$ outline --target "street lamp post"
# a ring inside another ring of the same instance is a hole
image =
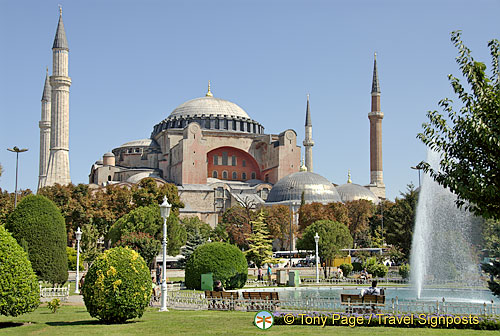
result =
[[[14,209],[17,205],[17,193],[18,175],[18,161],[19,153],[25,152],[29,150],[25,148],[21,149],[20,149],[16,146],[15,145],[12,149],[10,148],[6,149],[9,151],[17,153],[16,154],[16,171],[15,190],[15,202]]]
[[[318,285],[319,281],[319,261],[318,250],[318,246],[319,238],[320,238],[317,232],[316,232],[315,236],[314,236],[316,252],[316,282]]]
[[[418,166],[414,166],[410,167],[410,168],[418,171],[419,185],[419,189],[421,185],[420,170],[423,168],[421,168],[417,165]]]
[[[163,235],[162,246],[163,250],[162,267],[162,273],[161,296],[161,305],[160,312],[168,311],[166,302],[167,297],[166,270],[166,258],[167,236],[167,218],[169,217],[171,206],[168,201],[166,196],[164,196],[163,202],[160,206],[161,216],[163,219]]]
[[[75,234],[76,235],[77,247],[77,254],[76,273],[76,277],[75,281],[76,281],[75,289],[75,293],[78,294],[80,293],[79,288],[79,265],[80,249],[79,247],[81,238],[82,236],[82,232],[80,229],[80,227],[79,226]]]

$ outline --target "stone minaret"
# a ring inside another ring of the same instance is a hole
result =
[[[49,82],[48,67],[47,70],[44,88],[41,101],[41,119],[39,123],[40,133],[40,151],[39,170],[39,174],[38,189],[45,185],[47,173],[48,164],[50,153],[50,139],[51,117],[51,87]]]
[[[382,149],[382,120],[384,116],[383,112],[381,112],[380,103],[380,88],[378,78],[376,58],[376,52],[374,58],[374,65],[371,96],[371,111],[368,115],[370,122],[370,188],[378,197],[385,198],[385,186],[383,180]]]
[[[310,111],[309,102],[309,95],[307,95],[306,119],[305,122],[305,139],[303,142],[303,144],[305,148],[305,165],[307,169],[308,172],[313,172],[312,146],[314,146],[314,142],[312,139],[312,127]]]
[[[52,88],[51,119],[50,156],[48,166],[47,176],[45,185],[50,186],[57,183],[63,185],[71,183],[70,177],[69,160],[69,88],[71,84],[71,80],[68,74],[68,59],[69,49],[62,18],[62,9],[60,9],[60,15],[52,50],[53,50],[53,67],[52,76],[50,76],[50,84]]]

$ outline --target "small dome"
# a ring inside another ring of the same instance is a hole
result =
[[[106,153],[102,156],[105,157],[115,157],[115,155],[113,153],[109,152]]]
[[[347,183],[336,187],[337,190],[343,202],[358,200],[363,199],[371,201],[375,204],[379,204],[379,199],[373,192],[366,188],[358,184],[351,183]]]
[[[169,118],[176,117],[187,116],[202,115],[211,116],[222,115],[246,118],[250,119],[249,115],[240,107],[236,104],[226,100],[209,96],[191,99],[190,100],[180,105],[170,114]]]
[[[291,174],[279,180],[271,190],[266,201],[268,202],[301,201],[301,197],[303,192],[306,203],[319,202],[325,204],[335,202],[341,202],[341,199],[336,189],[330,181],[318,174],[304,171]]]

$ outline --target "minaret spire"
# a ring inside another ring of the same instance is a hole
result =
[[[53,67],[52,76],[50,76],[51,94],[51,103],[50,154],[47,171],[47,176],[43,186],[50,186],[57,183],[63,185],[71,183],[70,177],[69,158],[69,90],[71,83],[71,79],[68,75],[68,64],[69,50],[66,35],[62,18],[62,10],[60,7],[60,13],[59,20],[53,44]]]
[[[39,123],[40,133],[40,142],[39,165],[39,173],[38,190],[45,185],[50,154],[51,111],[51,88],[49,80],[48,68],[46,68],[46,74],[44,87],[41,102],[41,119]]]
[[[383,179],[382,150],[382,120],[384,116],[383,112],[381,111],[380,102],[381,94],[378,76],[376,53],[374,55],[374,63],[371,98],[371,112],[368,113],[368,117],[370,121],[370,185],[367,187],[380,198],[385,198],[385,185]]]
[[[305,149],[305,165],[308,172],[313,172],[312,146],[314,146],[314,142],[312,139],[312,126],[310,109],[309,98],[309,93],[307,96],[306,114],[305,129],[305,138],[303,142]]]
[[[376,60],[377,55],[375,51],[374,56],[374,66],[373,70],[372,89],[372,93],[379,93],[381,92],[380,89],[378,77],[377,66],[377,58]]]

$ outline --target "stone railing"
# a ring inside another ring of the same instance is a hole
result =
[[[211,306],[218,305],[223,306],[228,304],[236,310],[240,310],[244,311],[259,305],[265,306],[271,304],[277,311],[314,312],[344,312],[345,308],[340,301],[340,297],[331,298],[311,297],[304,299],[299,299],[281,298],[277,301],[256,300],[252,299],[244,299],[240,296],[238,300],[224,299],[206,299],[204,293],[199,291],[176,291],[168,293],[168,297],[167,304],[169,308],[177,309],[200,310],[206,310]],[[447,302],[443,299],[434,301],[423,301],[401,300],[396,297],[385,302],[385,306],[381,307],[382,312],[397,314],[406,313],[447,314],[500,315],[500,304],[492,301],[487,303],[455,302]],[[159,305],[159,301],[152,304],[155,306]]]

